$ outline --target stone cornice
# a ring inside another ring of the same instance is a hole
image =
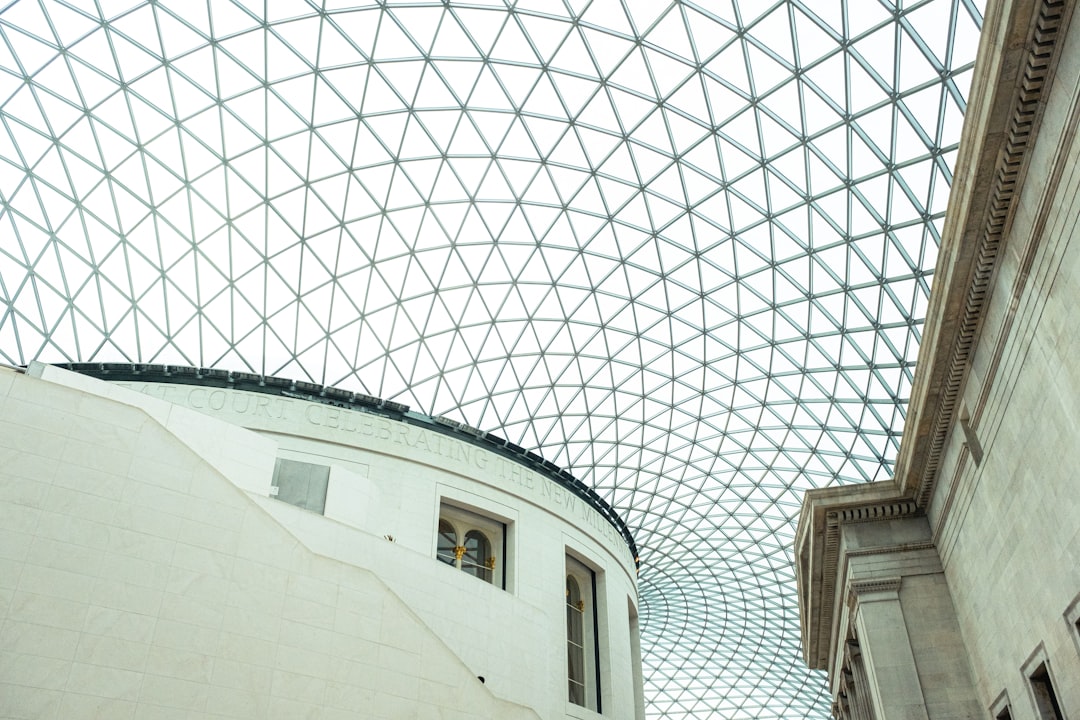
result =
[[[899,593],[902,581],[902,577],[897,577],[878,578],[854,581],[849,582],[848,589],[848,606],[854,608],[862,597],[879,593]]]
[[[1049,88],[1058,60],[1058,39],[1069,21],[1074,3],[1064,0],[991,0],[987,10],[952,190],[905,429],[892,481],[809,491],[804,499],[795,545],[804,659],[814,669],[829,669],[840,609],[838,582],[843,581],[843,560],[840,556],[840,526],[921,515],[932,498],[945,445],[956,416],[997,268],[1015,211],[1017,190],[1023,182],[1041,121],[1044,89]],[[897,551],[933,548],[931,543],[892,548]]]
[[[859,522],[869,522],[911,515],[916,511],[917,507],[913,501],[899,498],[889,502],[847,507],[827,513],[827,521],[831,526]]]
[[[1039,128],[1044,88],[1049,86],[1056,64],[1059,32],[1067,23],[1073,5],[1065,0],[992,2],[987,14],[957,166],[911,399],[895,475],[902,495],[913,498],[922,508],[930,503],[947,437],[952,427],[979,333],[993,278],[1015,208],[1016,195],[1026,173],[1031,148]]]
[[[884,482],[832,488],[808,492],[804,500],[796,542],[796,571],[798,582],[802,624],[802,640],[804,659],[811,668],[828,669],[833,644],[835,615],[838,609],[838,583],[843,581],[840,553],[841,527],[848,524],[905,518],[919,514],[919,509],[912,499],[898,497],[894,482]],[[874,552],[888,552],[891,548],[877,548]]]

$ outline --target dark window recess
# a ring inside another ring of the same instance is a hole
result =
[[[995,719],[998,720],[1012,720],[1010,705],[1006,705],[996,714]]]
[[[1039,664],[1030,677],[1031,685],[1040,716],[1043,720],[1065,720],[1045,662]]]
[[[276,462],[271,486],[278,488],[276,498],[282,501],[320,514],[324,514],[329,472],[330,468],[326,466],[279,458]]]

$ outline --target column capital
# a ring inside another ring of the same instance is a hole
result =
[[[850,612],[854,612],[861,603],[889,600],[898,601],[902,578],[898,576],[891,577],[856,580],[851,580],[848,585],[847,601]]]

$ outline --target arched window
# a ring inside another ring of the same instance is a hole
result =
[[[443,504],[440,508],[436,554],[438,560],[489,583],[504,587],[505,570],[499,556],[505,554],[505,524],[469,511]]]
[[[600,662],[600,649],[597,639],[600,617],[597,602],[597,573],[573,556],[566,555],[566,602],[568,702],[601,713]]]
[[[583,628],[584,604],[578,582],[571,574],[566,579],[567,660],[568,664],[568,700],[576,705],[585,706],[586,702],[585,669],[585,652]]]
[[[466,572],[491,583],[496,559],[492,552],[490,543],[485,535],[477,530],[469,530],[465,535],[464,547],[465,551],[462,560],[461,568]]]

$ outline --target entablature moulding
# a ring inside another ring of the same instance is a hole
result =
[[[850,560],[858,555],[934,549],[933,535],[869,548],[842,548],[842,528],[854,523],[912,521],[927,523],[927,512],[934,498],[950,433],[964,422],[964,446],[970,446],[974,431],[965,423],[977,420],[985,392],[972,408],[963,405],[975,350],[981,339],[1002,349],[1000,338],[981,338],[984,332],[1000,333],[1002,328],[984,328],[986,312],[1005,252],[1031,257],[1040,240],[1036,232],[1012,233],[1021,189],[1028,172],[1045,105],[1044,91],[1050,88],[1059,62],[1059,40],[1070,19],[1074,4],[1065,0],[989,0],[975,70],[914,381],[893,478],[883,482],[810,490],[805,496],[796,535],[795,549],[804,659],[813,668],[834,671],[848,630],[838,626],[845,603],[857,597],[863,578],[852,584],[846,573]],[[1059,173],[1039,178],[1042,198],[1052,197]],[[1023,274],[1006,290],[1014,297],[1023,291]],[[964,456],[978,461],[982,449],[976,445]]]
[[[847,618],[853,616],[858,597],[871,592],[899,591],[900,577],[852,577],[850,562],[861,557],[924,550],[932,547],[923,513],[912,498],[897,498],[895,485],[889,482],[829,488],[814,493],[814,498],[804,503],[796,545],[799,600],[802,616],[802,643],[805,661],[814,669],[832,669],[850,633]],[[919,527],[894,533],[894,540],[864,546],[844,544],[843,529],[856,524],[890,522],[895,526],[915,520]]]

